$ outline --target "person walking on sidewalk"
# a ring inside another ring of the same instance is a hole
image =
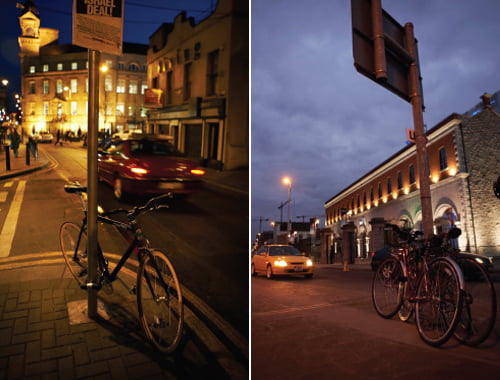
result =
[[[14,152],[15,157],[17,158],[18,156],[18,151],[21,139],[21,138],[16,129],[13,127],[12,129],[11,127],[10,135],[9,133],[8,137],[10,140],[10,147]]]
[[[57,146],[58,142],[62,147],[61,134],[61,130],[59,129],[57,130],[56,139],[55,146]]]

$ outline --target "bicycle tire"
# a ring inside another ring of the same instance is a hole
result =
[[[470,346],[476,346],[484,342],[490,334],[494,326],[496,319],[497,302],[495,289],[487,270],[480,264],[474,260],[469,258],[457,258],[456,261],[463,273],[465,284],[465,291],[462,309],[461,317],[454,334],[455,338],[463,344]]]
[[[151,250],[144,254],[138,269],[137,282],[137,298],[139,317],[141,324],[146,335],[156,348],[164,353],[170,353],[174,351],[180,343],[183,327],[183,303],[181,290],[177,275],[173,266],[169,259],[161,251],[155,250]],[[159,279],[158,273],[153,264],[153,259],[160,273],[162,280]]]
[[[452,336],[459,321],[463,296],[460,287],[460,279],[459,274],[452,263],[447,258],[437,258],[429,263],[427,275],[421,277],[417,290],[417,297],[418,301],[415,308],[415,318],[418,332],[420,336],[427,344],[437,347],[443,344]]]
[[[66,265],[69,270],[78,283],[80,287],[84,286],[87,281],[88,272],[87,249],[87,236],[86,229],[84,229],[72,222],[64,222],[60,228],[59,236],[61,249]]]
[[[403,288],[404,284],[402,281],[404,275],[403,268],[399,260],[393,257],[389,257],[380,264],[375,273],[372,283],[372,302],[377,313],[382,317],[388,319],[393,317],[399,310],[403,301]]]

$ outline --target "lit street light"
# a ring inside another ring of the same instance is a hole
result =
[[[282,181],[284,183],[282,184],[288,185],[288,202],[287,200],[288,206],[288,229],[290,232],[291,228],[290,209],[291,199],[291,190],[292,182],[290,178],[288,177],[284,177]]]

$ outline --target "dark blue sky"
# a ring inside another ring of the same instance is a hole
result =
[[[252,163],[251,188],[252,238],[259,231],[259,217],[280,220],[278,205],[287,199],[287,187],[280,182],[284,175],[292,177],[292,218],[302,215],[323,216],[324,227],[324,203],[405,146],[405,129],[413,127],[411,105],[356,71],[353,65],[350,0],[252,0],[251,9],[252,42],[251,49],[251,89]],[[425,104],[424,122],[429,129],[454,112],[464,113],[478,103],[483,92],[493,93],[500,90],[500,21],[500,1],[482,0],[382,0],[382,7],[401,25],[412,21],[418,46]],[[269,229],[268,223],[263,223],[263,229]]]
[[[207,17],[216,6],[218,0],[139,0],[131,1],[125,0],[123,41],[130,42],[148,44],[150,35],[164,22],[172,22],[181,11],[186,10],[188,17],[193,17],[198,21]],[[9,88],[12,93],[20,91],[20,75],[17,38],[20,33],[18,18],[21,10],[15,7],[17,2],[24,3],[26,0],[0,0],[1,21],[0,26],[0,78],[6,77],[10,82]],[[73,0],[32,0],[39,10],[41,21],[41,27],[59,29],[60,43],[71,43],[72,37],[72,22]]]

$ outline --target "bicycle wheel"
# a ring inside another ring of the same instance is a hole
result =
[[[399,260],[393,257],[391,257],[382,262],[382,263],[376,270],[372,283],[372,299],[374,307],[378,314],[384,318],[391,318],[397,313],[403,301],[403,294],[404,278],[403,269]]]
[[[81,287],[86,284],[88,272],[87,251],[87,235],[86,230],[72,222],[64,222],[61,226],[59,234],[61,250],[67,267],[78,282],[79,286]]]
[[[465,291],[464,298],[460,320],[455,331],[454,336],[462,343],[471,346],[477,346],[486,340],[493,328],[496,318],[496,311],[497,305],[495,289],[489,276],[486,270],[483,266],[472,259],[464,258],[458,258],[456,261],[462,271],[465,282]]]
[[[439,346],[446,342],[452,335],[459,320],[462,302],[462,294],[460,288],[459,274],[451,262],[444,258],[438,258],[429,264],[427,275],[423,275],[419,283],[417,291],[417,297],[418,301],[415,308],[415,316],[418,333],[425,342],[433,346]]]
[[[179,282],[173,266],[169,260],[162,252],[154,250],[146,253],[141,261],[138,271],[137,282],[137,298],[139,317],[144,330],[148,338],[161,352],[168,353],[173,352],[177,347],[180,341],[183,327],[183,306],[182,295]]]

